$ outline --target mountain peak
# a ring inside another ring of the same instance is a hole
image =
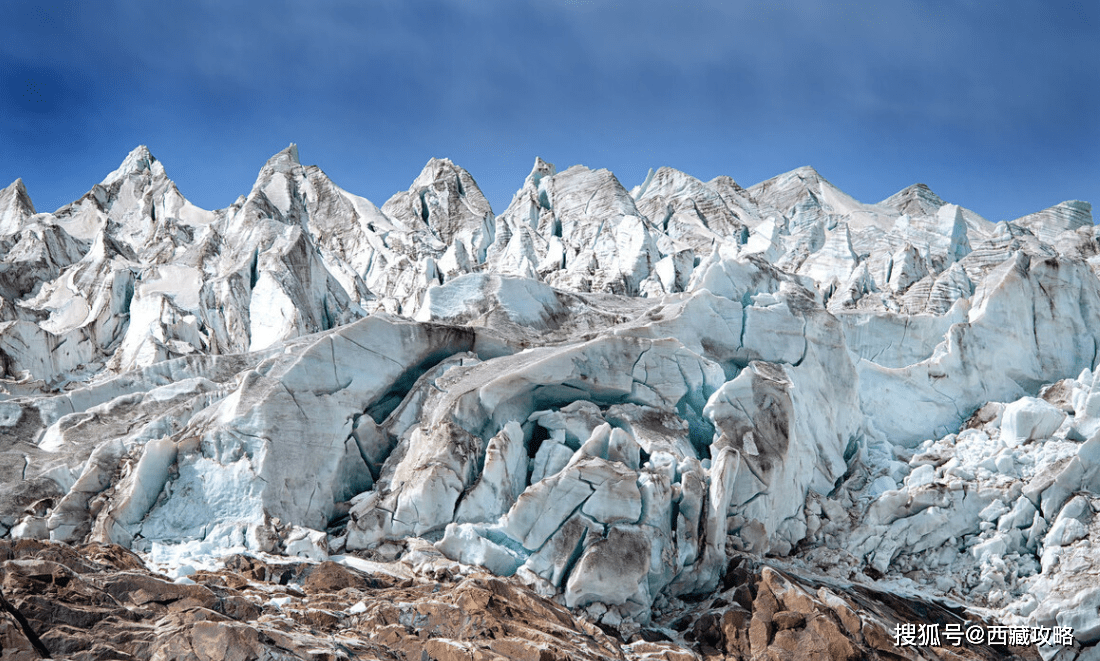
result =
[[[407,227],[424,227],[431,230],[444,244],[451,242],[457,232],[465,228],[476,228],[485,218],[493,215],[492,209],[469,172],[446,158],[433,158],[429,159],[408,190],[396,193],[381,206],[382,213],[402,223]]]
[[[145,145],[140,145],[129,153],[117,169],[113,171],[102,180],[101,185],[107,186],[116,181],[126,176],[144,171],[150,171],[153,165],[157,160]]]
[[[787,188],[806,185],[807,183],[811,185],[829,182],[812,166],[806,165],[777,175],[763,182],[754,185],[752,188],[772,188],[776,187]]]
[[[432,157],[426,164],[420,173],[413,182],[408,192],[412,193],[435,187],[440,184],[460,197],[469,198],[469,202],[479,208],[479,213],[485,213],[488,208],[488,204],[472,176],[469,172],[448,158],[440,158]]]
[[[689,190],[697,194],[706,187],[703,182],[692,176],[677,169],[667,166],[662,166],[655,170],[651,168],[642,184],[634,189],[637,193],[637,199],[657,191],[659,195],[673,196]]]
[[[6,199],[9,195],[14,196],[18,199],[25,200],[25,204],[31,208],[32,213],[34,213],[32,204],[28,193],[22,178],[18,178],[4,189],[0,189],[0,199]]]
[[[528,176],[528,180],[537,187],[539,185],[539,181],[545,177],[553,177],[557,172],[556,167],[552,164],[536,156],[534,164],[531,171]]]
[[[931,216],[946,203],[924,183],[916,183],[911,185],[880,202],[878,206],[884,206],[911,216]]]
[[[744,188],[728,175],[718,175],[708,182],[706,184],[713,186],[720,186],[732,188],[734,190],[743,192]]]
[[[22,179],[18,178],[6,188],[0,190],[0,234],[7,234],[19,228],[23,221],[36,213],[34,206],[27,192]]]
[[[449,175],[456,175],[464,170],[457,166],[449,158],[443,158],[431,157],[414,180],[410,190],[417,190],[431,186],[435,182],[445,178]]]
[[[552,175],[556,173],[556,169],[555,165],[544,160],[540,157],[536,156],[532,170],[532,173],[538,172],[547,175]]]
[[[749,194],[758,201],[775,207],[783,213],[790,213],[798,204],[822,205],[834,213],[845,213],[860,206],[860,203],[843,192],[824,177],[813,166],[802,166],[752,186],[748,190]]]
[[[1028,228],[1038,235],[1040,239],[1048,242],[1052,241],[1061,231],[1074,231],[1082,227],[1093,226],[1092,207],[1090,203],[1077,200],[1069,200],[1040,211],[1015,219],[1012,223]]]
[[[34,213],[32,204],[28,193],[22,178],[18,178],[8,186],[0,190],[0,200],[6,200],[10,199],[18,201],[31,209],[31,213]]]
[[[290,143],[289,146],[278,152],[269,158],[262,169],[277,172],[287,172],[292,169],[301,166],[298,149],[296,143]]]
[[[1086,213],[1091,215],[1092,207],[1090,202],[1079,200],[1068,200],[1060,203],[1055,206],[1062,206]]]

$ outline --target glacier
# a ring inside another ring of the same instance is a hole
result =
[[[776,595],[798,593],[778,571],[803,572],[835,581],[810,600],[847,616],[834,593],[858,585],[957,604],[1006,625],[1074,627],[1076,648],[1039,647],[1043,658],[1074,659],[1100,640],[1094,547],[1100,535],[1100,239],[1087,202],[1068,201],[1012,221],[993,223],[917,184],[875,204],[858,202],[806,167],[744,189],[727,176],[706,182],[663,166],[630,191],[608,170],[556,166],[538,159],[505,211],[496,215],[469,172],[446,159],[431,159],[409,188],[378,206],[339,187],[291,145],[264,164],[251,190],[223,209],[207,211],[187,201],[149,150],[140,146],[86,195],[52,213],[37,212],[21,180],[0,191],[0,531],[8,539],[119,545],[165,565],[179,579],[231,552],[323,562],[406,562],[459,573],[482,568],[609,627],[651,626],[673,607],[725,589],[736,557],[769,563],[758,580]]]

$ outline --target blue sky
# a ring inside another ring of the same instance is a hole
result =
[[[448,157],[471,172],[499,214],[540,155],[563,169],[573,164],[609,168],[628,188],[641,182],[648,168],[669,165],[705,180],[724,173],[746,186],[806,164],[858,199],[873,203],[916,181],[992,220],[1012,218],[1070,199],[1100,200],[1100,2],[883,1],[863,3],[810,0],[787,2],[548,0],[133,2],[9,3],[0,48],[0,187],[22,176],[39,211],[50,211],[77,198],[114,168],[137,144],[147,144],[188,198],[206,208],[224,207],[249,190],[264,160],[293,141],[305,164],[318,164],[339,185],[380,205],[395,191],[406,189],[430,157]]]

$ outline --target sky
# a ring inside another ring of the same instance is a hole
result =
[[[380,205],[395,192],[407,189],[430,157],[446,157],[470,171],[498,214],[503,211],[539,156],[562,169],[575,164],[611,169],[627,188],[641,183],[650,167],[671,166],[704,180],[728,174],[745,187],[807,164],[861,202],[876,202],[913,183],[926,183],[945,200],[963,205],[994,221],[1015,218],[1071,198],[1100,203],[1100,2],[942,0],[855,2],[836,0],[753,1],[683,0],[382,0],[101,2],[9,3],[0,48],[0,187],[22,176],[38,211],[52,211],[86,193],[141,143],[148,146],[186,197],[203,208],[221,208],[248,193],[263,162],[294,141],[304,164],[319,165],[340,186]]]

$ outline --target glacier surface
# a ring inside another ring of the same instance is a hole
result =
[[[608,623],[648,622],[656,606],[717,589],[733,552],[775,558],[843,580],[880,582],[996,613],[1003,623],[1075,627],[1081,645],[1100,642],[1093,547],[1100,539],[1100,238],[1086,202],[1072,201],[996,225],[916,184],[874,205],[858,202],[806,167],[745,189],[726,176],[707,182],[661,167],[630,191],[610,172],[575,166],[561,171],[539,159],[505,211],[496,215],[468,172],[446,159],[431,159],[411,185],[380,206],[338,187],[317,166],[303,166],[293,145],[264,164],[250,193],[213,212],[189,203],[143,146],[82,198],[52,213],[37,212],[21,180],[0,191],[0,533],[9,537],[118,543],[154,557],[204,559],[230,548],[310,558],[391,556],[430,545],[447,560],[509,576]]]

